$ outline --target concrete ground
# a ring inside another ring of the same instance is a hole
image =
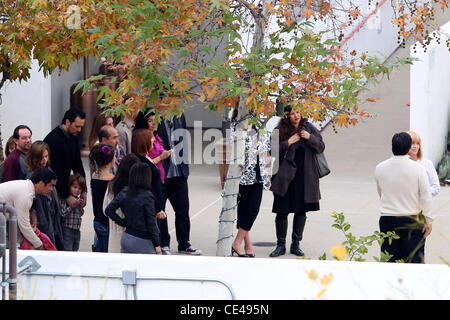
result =
[[[368,236],[378,229],[378,197],[373,175],[376,164],[391,156],[391,138],[394,133],[409,130],[409,109],[406,105],[409,101],[409,67],[405,66],[398,70],[394,70],[389,80],[385,78],[378,86],[367,93],[367,97],[380,97],[377,103],[369,103],[361,107],[375,116],[349,128],[338,128],[338,133],[334,133],[332,126],[325,127],[322,132],[326,147],[325,153],[332,173],[320,181],[321,196],[320,211],[309,213],[301,246],[307,258],[316,259],[326,253],[328,259],[333,259],[329,249],[345,240],[343,234],[332,226],[334,220],[331,216],[333,211],[343,212],[347,221],[352,225],[350,231],[356,236]],[[191,218],[191,244],[203,251],[203,255],[216,256],[216,241],[218,237],[218,219],[221,208],[221,191],[218,165],[192,165],[189,180],[190,214]],[[426,263],[442,264],[445,260],[450,261],[450,188],[442,187],[440,194],[435,197],[433,205],[436,218],[432,232],[426,242]],[[271,211],[273,196],[271,192],[264,191],[260,213],[250,233],[254,245],[257,258],[267,258],[274,248],[276,240],[274,220],[275,216]],[[80,251],[90,251],[94,235],[93,226],[92,204],[90,196],[83,220]],[[174,213],[169,203],[167,209],[172,251],[177,248],[174,225]],[[373,256],[379,256],[379,246],[376,242],[365,256],[368,261],[374,261]],[[406,48],[399,48],[391,58],[408,56],[411,43],[407,43]],[[289,215],[288,246],[290,243],[290,235],[293,215]],[[288,254],[275,259],[296,259],[294,255]],[[86,157],[84,168],[88,168]]]

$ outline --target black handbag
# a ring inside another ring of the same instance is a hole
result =
[[[295,147],[289,147],[285,155],[283,160],[280,165],[277,173],[272,179],[271,186],[270,190],[275,194],[282,197],[286,194],[290,183],[294,178],[296,173],[297,167],[294,160],[295,152]]]
[[[314,156],[316,164],[316,167],[318,172],[319,178],[321,178],[327,175],[331,172],[328,165],[327,161],[324,155],[324,153],[315,153]]]

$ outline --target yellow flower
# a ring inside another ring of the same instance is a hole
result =
[[[333,280],[333,274],[331,273],[327,275],[324,275],[320,281],[320,284],[323,286],[328,286],[331,281]]]
[[[310,279],[314,281],[318,278],[318,276],[317,272],[313,269],[311,271],[307,272],[306,272],[309,278]]]
[[[333,255],[334,253],[334,255],[337,259],[341,261],[345,261],[347,257],[347,252],[345,248],[344,247],[343,248],[341,243],[340,243],[336,246],[331,248],[330,250]]]

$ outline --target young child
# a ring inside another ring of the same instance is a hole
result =
[[[58,250],[56,248],[47,235],[41,232],[40,231],[37,227],[37,214],[35,209],[31,208],[30,211],[30,224],[36,234],[42,242],[45,250],[50,250],[54,251]],[[25,250],[29,250],[33,249],[33,248],[30,243],[26,238],[24,238],[21,244],[20,249]]]
[[[81,217],[84,213],[82,202],[81,194],[87,191],[86,182],[85,178],[80,173],[70,175],[69,179],[70,197],[74,199],[77,204],[74,208],[70,206],[65,199],[61,201],[61,210],[63,235],[64,251],[78,251],[80,242],[80,230],[82,218]]]

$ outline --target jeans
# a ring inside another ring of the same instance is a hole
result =
[[[72,229],[64,226],[62,227],[63,233],[63,250],[66,251],[78,251],[80,242],[80,230],[78,229]]]
[[[109,225],[104,225],[100,222],[94,221],[94,229],[97,237],[97,241],[94,244],[94,252],[108,252],[109,229]]]
[[[144,239],[131,235],[126,232],[124,232],[121,239],[121,248],[120,253],[128,253],[149,254],[156,254],[155,247],[150,239]]]

